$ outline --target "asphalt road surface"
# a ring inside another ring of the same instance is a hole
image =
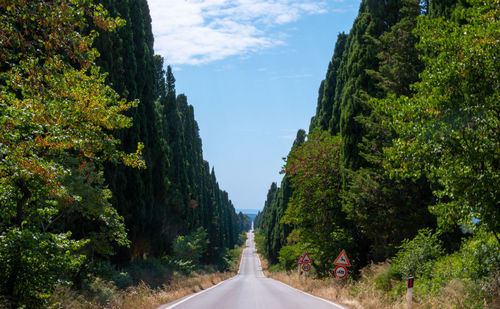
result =
[[[198,308],[209,309],[312,309],[337,309],[346,308],[295,289],[278,281],[268,278],[263,275],[260,261],[255,249],[254,236],[253,231],[247,232],[248,238],[243,253],[239,271],[237,276],[222,282],[217,285],[210,288],[161,306],[156,309],[194,309]]]

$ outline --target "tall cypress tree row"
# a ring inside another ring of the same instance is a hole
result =
[[[255,221],[255,227],[261,228],[265,237],[265,254],[269,261],[274,264],[278,262],[279,252],[282,247],[286,245],[286,241],[288,236],[292,230],[292,226],[285,223],[282,220],[285,214],[288,204],[293,193],[293,186],[285,173],[281,183],[281,187],[278,187],[276,183],[272,183],[267,195],[263,210],[258,216]],[[292,147],[292,150],[304,143],[306,134],[304,130],[299,130]]]
[[[393,0],[386,1],[368,0],[363,0],[360,5],[359,14],[354,23],[347,40],[343,58],[339,70],[343,70],[342,79],[343,88],[336,91],[341,91],[340,98],[340,131],[342,139],[342,158],[344,167],[351,169],[357,169],[363,164],[363,160],[359,153],[358,145],[362,140],[364,133],[362,125],[356,120],[356,116],[369,114],[370,110],[366,102],[371,97],[380,97],[384,94],[376,87],[377,81],[367,73],[367,70],[378,70],[379,61],[377,57],[378,51],[376,39],[397,22],[401,1]]]
[[[122,146],[125,151],[130,151],[139,141],[145,144],[143,155],[148,168],[138,172],[131,169],[110,165],[106,168],[105,175],[113,195],[113,204],[128,224],[129,234],[132,244],[129,250],[120,247],[121,256],[125,261],[129,257],[135,257],[147,255],[153,246],[149,240],[154,219],[156,210],[161,205],[154,198],[156,192],[161,192],[161,182],[153,181],[153,172],[163,168],[157,168],[157,164],[161,164],[160,142],[157,134],[158,130],[155,114],[154,101],[158,95],[155,87],[155,66],[153,54],[153,37],[151,31],[149,11],[146,1],[139,0],[107,1],[101,1],[112,16],[118,16],[126,20],[127,24],[114,33],[102,33],[96,42],[96,46],[103,56],[98,60],[98,64],[109,74],[109,83],[124,97],[131,100],[137,99],[141,102],[138,107],[130,112],[134,123],[132,127],[117,134],[122,141]],[[136,220],[135,224],[129,223]]]
[[[319,128],[323,130],[329,130],[334,135],[339,132],[340,118],[340,102],[334,98],[337,91],[337,86],[339,91],[343,88],[338,77],[340,64],[344,53],[347,36],[345,33],[340,33],[337,38],[332,59],[329,64],[325,79],[321,83],[318,96],[318,102],[316,114],[311,120],[309,131],[312,132],[314,129]]]
[[[207,230],[212,244],[204,262],[216,262],[222,248],[234,246],[237,240],[237,233],[241,230],[236,213],[227,193],[221,191],[216,181],[215,174],[210,172],[208,163],[203,160],[202,147],[198,126],[194,118],[194,108],[188,104],[186,95],[176,95],[175,78],[169,65],[165,73],[163,57],[153,55],[153,37],[151,29],[151,20],[146,0],[100,1],[112,16],[119,16],[128,23],[114,33],[102,33],[95,43],[102,55],[98,64],[109,74],[108,81],[120,95],[130,100],[140,100],[138,107],[130,112],[134,125],[130,128],[117,133],[125,152],[135,148],[139,141],[144,143],[143,155],[147,168],[141,171],[110,165],[106,167],[105,176],[113,193],[113,204],[125,219],[131,244],[130,248],[118,248],[117,262],[125,262],[131,259],[172,253],[171,243],[178,235],[185,234],[201,226]]]
[[[362,0],[357,17],[349,34],[339,34],[332,59],[329,64],[326,76],[319,88],[316,114],[311,118],[310,135],[318,130],[328,131],[332,135],[339,135],[341,151],[340,155],[343,184],[338,196],[342,220],[332,223],[332,233],[335,233],[334,226],[341,228],[351,241],[352,256],[358,268],[372,261],[382,261],[392,256],[403,239],[412,237],[423,227],[436,227],[436,219],[427,209],[436,202],[432,193],[430,181],[424,178],[416,180],[392,180],[383,166],[384,157],[383,148],[391,145],[396,135],[382,123],[388,117],[373,110],[368,102],[374,98],[383,98],[387,96],[412,95],[410,85],[418,80],[418,74],[424,69],[415,46],[417,40],[412,32],[416,25],[418,16],[425,14],[446,15],[450,8],[462,5],[460,1],[437,1],[401,0],[386,1]],[[256,221],[266,237],[266,254],[272,263],[278,262],[279,250],[285,243],[285,237],[280,230],[279,198],[282,188],[271,188],[264,209]],[[294,200],[296,189],[290,195]]]

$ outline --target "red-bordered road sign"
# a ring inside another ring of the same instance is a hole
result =
[[[341,279],[345,278],[347,274],[347,270],[346,267],[342,266],[337,266],[335,269],[335,276],[340,279]]]
[[[307,252],[306,252],[304,256],[303,255],[302,264],[306,263],[310,263],[312,262]]]
[[[302,264],[303,259],[303,255],[302,257],[301,255],[296,263],[297,264]]]
[[[302,264],[302,269],[306,272],[307,272],[311,269],[311,265],[307,263],[303,263],[305,264]]]
[[[342,251],[336,259],[334,263],[335,265],[344,266],[351,266],[351,265],[347,257],[345,250],[342,250]]]

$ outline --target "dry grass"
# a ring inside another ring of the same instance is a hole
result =
[[[327,299],[344,306],[348,308],[363,309],[393,309],[406,308],[407,304],[405,295],[401,295],[393,302],[387,293],[376,288],[375,278],[386,271],[390,266],[389,262],[380,264],[375,264],[365,267],[361,272],[361,277],[358,281],[350,280],[340,280],[335,278],[317,279],[305,276],[300,279],[297,271],[289,272],[270,272],[266,270],[264,272],[266,276],[282,282],[293,287],[322,298]],[[489,303],[484,299],[478,303],[473,303],[467,302],[465,296],[468,292],[462,280],[454,279],[449,282],[447,286],[443,287],[438,294],[425,299],[421,299],[417,302],[413,301],[412,306],[413,309],[432,309],[437,308],[441,309],[464,308],[500,308],[500,280],[493,280],[492,286],[485,287],[491,294],[493,300]]]
[[[163,304],[168,303],[193,293],[199,292],[234,276],[234,273],[214,273],[212,274],[202,275],[186,278],[179,278],[170,284],[160,289],[153,290],[144,285],[140,285],[129,290],[122,297],[110,304],[107,308],[122,308],[126,309],[141,308],[155,308]]]
[[[403,299],[393,304],[387,297],[385,293],[376,289],[373,284],[373,277],[389,266],[386,264],[372,265],[364,269],[362,276],[362,280],[356,282],[344,279],[342,280],[336,278],[316,279],[303,275],[300,279],[297,271],[287,272],[271,272],[267,271],[267,262],[262,258],[264,272],[267,277],[277,280],[308,293],[334,302],[342,305],[348,308],[363,309],[380,309],[385,308],[389,309],[404,308],[406,305]],[[419,308],[416,305],[412,308]]]
[[[60,309],[146,309],[156,308],[163,304],[171,302],[188,295],[194,293],[204,290],[232,277],[235,276],[241,262],[243,248],[240,247],[239,262],[234,265],[229,272],[219,273],[213,273],[195,274],[191,276],[185,276],[177,275],[168,283],[159,288],[154,289],[143,283],[130,287],[125,290],[119,290],[110,282],[104,281],[96,278],[94,282],[94,290],[98,292],[91,296],[82,294],[67,287],[59,286],[52,296],[50,303],[54,304],[49,308]]]
[[[196,275],[191,277],[179,277],[173,280],[168,285],[164,285],[162,288],[153,289],[145,284],[141,284],[129,288],[123,291],[117,289],[109,283],[102,282],[100,288],[100,294],[90,299],[76,292],[64,287],[59,287],[52,297],[53,301],[58,303],[51,308],[100,309],[123,309],[145,309],[156,308],[161,305],[208,288],[235,275],[232,271],[223,273],[216,273]]]

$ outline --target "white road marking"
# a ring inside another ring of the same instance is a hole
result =
[[[233,277],[228,279],[218,283],[218,284],[215,285],[202,291],[195,293],[188,297],[168,307],[165,307],[161,306],[156,309],[170,309],[174,308],[179,305],[187,301],[208,291],[214,288],[235,278],[237,277],[235,276]]]

